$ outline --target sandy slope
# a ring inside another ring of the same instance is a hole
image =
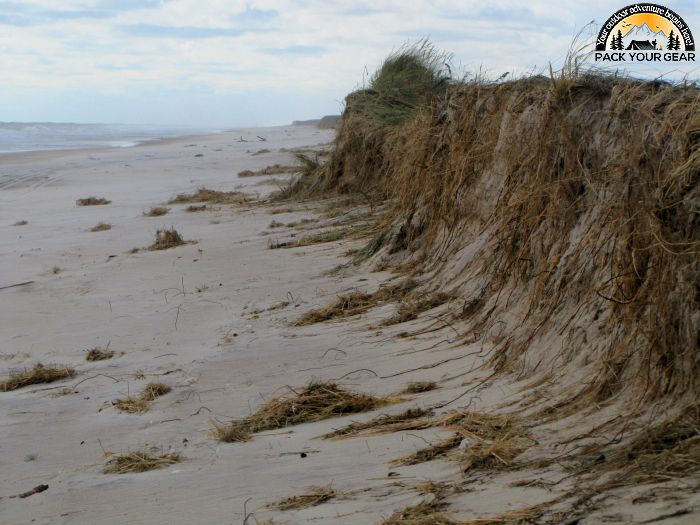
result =
[[[268,250],[269,239],[285,239],[300,232],[289,227],[268,231],[270,220],[285,222],[318,216],[318,204],[297,205],[296,211],[270,215],[271,206],[220,207],[217,211],[186,213],[183,205],[173,205],[167,216],[150,218],[141,213],[179,193],[201,186],[229,190],[246,184],[246,190],[264,195],[274,186],[257,184],[266,177],[237,179],[236,172],[291,161],[290,154],[278,150],[329,142],[332,133],[308,127],[237,131],[215,136],[182,138],[128,149],[19,154],[0,158],[0,287],[33,279],[35,284],[0,290],[0,374],[38,361],[72,365],[80,372],[73,380],[0,394],[0,524],[244,523],[244,507],[260,522],[370,524],[424,498],[410,488],[427,480],[460,479],[456,464],[440,461],[392,470],[387,462],[445,436],[438,429],[336,441],[317,440],[317,436],[353,420],[365,420],[371,413],[265,433],[244,444],[220,444],[209,435],[212,418],[244,417],[265,398],[316,378],[340,380],[346,387],[382,395],[398,392],[408,380],[442,380],[441,388],[380,411],[391,412],[453,399],[487,372],[472,370],[488,347],[452,346],[450,326],[413,338],[393,337],[407,328],[435,324],[432,316],[382,330],[366,328],[393,312],[393,305],[382,306],[359,318],[298,328],[287,325],[303,311],[328,302],[341,290],[371,290],[393,275],[381,272],[323,276],[343,260],[342,253],[364,241],[340,241],[287,250]],[[567,482],[554,491],[543,485],[522,488],[510,485],[532,473],[517,471],[477,482],[450,502],[462,518],[507,512],[553,499]],[[104,453],[138,449],[148,444],[182,452],[186,460],[170,468],[141,474],[103,475]],[[629,504],[635,493],[628,490],[615,505],[589,520],[628,523],[675,511],[674,501]],[[142,416],[119,413],[111,402],[157,378],[174,388]],[[265,505],[315,486],[330,484],[345,495],[315,508],[283,513],[264,509]],[[161,252],[126,253],[132,248],[149,245],[158,226],[172,226],[197,243]],[[513,397],[516,385],[492,382],[457,403],[483,409]],[[85,348],[108,345],[120,355],[112,360],[90,363],[84,360]],[[92,194],[113,200],[109,206],[75,207],[75,200]],[[8,498],[44,482],[50,489],[26,499]],[[555,437],[574,430],[564,421],[549,430]],[[112,224],[111,231],[94,233],[86,231],[100,221]],[[676,523],[694,523],[697,513],[677,517]],[[252,313],[290,299],[286,308]],[[552,469],[549,480],[560,480],[565,474]],[[442,365],[416,371],[419,367],[450,359]],[[11,226],[18,220],[28,220],[27,226]],[[264,135],[268,142],[257,142],[254,135]],[[250,155],[263,147],[270,153]],[[58,395],[68,385],[73,393]],[[236,142],[242,135],[252,142]]]

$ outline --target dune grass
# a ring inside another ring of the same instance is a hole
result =
[[[251,415],[246,418],[225,424],[215,423],[213,433],[218,440],[225,442],[240,442],[249,440],[253,434],[262,431],[283,428],[308,422],[313,422],[335,417],[367,411],[389,403],[389,400],[341,389],[335,383],[312,382],[299,392],[291,389],[290,394],[276,397],[266,402]]]
[[[163,383],[151,382],[136,396],[129,396],[125,398],[116,400],[114,406],[121,411],[133,414],[143,413],[149,410],[152,402],[159,397],[164,395],[171,391],[171,387]]]
[[[0,382],[0,391],[6,392],[18,389],[29,385],[45,383],[50,383],[61,380],[74,377],[76,372],[73,368],[65,366],[55,365],[46,366],[38,362],[33,368],[20,370],[11,371],[8,378]]]
[[[306,493],[286,498],[270,506],[270,508],[284,511],[307,508],[319,505],[337,496],[336,493],[329,485],[324,487],[313,487]]]
[[[108,349],[108,348],[96,347],[89,349],[86,355],[86,361],[98,361],[111,359],[115,354],[115,352]]]
[[[169,229],[158,229],[156,232],[156,236],[154,242],[148,248],[148,250],[155,251],[168,249],[188,244],[188,242],[184,240],[178,231],[173,226]]]
[[[297,326],[307,325],[334,319],[352,316],[367,312],[371,308],[386,301],[399,300],[417,286],[416,282],[410,279],[406,279],[397,284],[380,287],[375,293],[370,293],[355,291],[339,296],[329,305],[306,312],[293,324]]]
[[[146,450],[141,451],[136,451],[115,455],[110,458],[105,466],[103,473],[110,474],[139,473],[163,468],[172,465],[181,461],[182,457],[180,453],[174,452],[154,454]]]
[[[104,198],[91,196],[92,197],[83,198],[76,200],[76,205],[79,206],[109,205],[112,201]]]
[[[233,191],[229,192],[213,190],[204,187],[200,187],[195,193],[189,194],[179,194],[167,203],[172,204],[181,204],[200,203],[204,202],[214,204],[241,204],[248,201],[244,193]]]
[[[101,222],[98,223],[98,224],[92,227],[89,231],[92,232],[98,232],[111,230],[112,226],[109,224]]]
[[[275,165],[268,166],[259,170],[254,171],[252,170],[244,170],[238,173],[238,177],[245,177],[260,176],[281,174],[288,173],[295,173],[299,171],[299,166],[283,166],[279,164],[273,164]]]
[[[170,209],[166,207],[151,207],[148,212],[144,212],[143,215],[149,217],[156,217],[165,215],[169,213]]]

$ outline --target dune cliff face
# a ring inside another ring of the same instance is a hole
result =
[[[377,126],[363,110],[376,93],[368,90],[349,95],[332,156],[309,187],[347,192],[360,191],[387,205],[383,246],[372,258],[398,264],[421,278],[427,287],[456,293],[464,303],[460,318],[470,342],[480,337],[496,346],[487,361],[494,371],[549,382],[558,407],[574,410],[615,399],[697,399],[700,331],[700,192],[700,95],[698,89],[596,76],[551,79],[540,77],[498,84],[455,85],[399,126]]]

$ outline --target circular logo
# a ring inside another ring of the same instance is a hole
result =
[[[596,51],[659,51],[682,52],[695,50],[695,44],[691,30],[685,22],[678,14],[664,6],[648,3],[632,4],[619,10],[610,17],[602,27],[596,41]]]

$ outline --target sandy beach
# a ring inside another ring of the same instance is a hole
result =
[[[426,501],[425,483],[461,479],[460,464],[443,459],[411,466],[390,466],[391,462],[450,435],[435,427],[341,440],[320,439],[322,435],[355,421],[432,405],[487,411],[523,396],[522,383],[498,378],[479,384],[490,372],[477,368],[499,339],[496,333],[474,343],[455,342],[454,328],[438,319],[448,302],[408,322],[386,327],[379,324],[397,309],[390,301],[356,317],[305,326],[292,326],[299,316],[349,291],[375,292],[381,284],[400,281],[398,275],[366,266],[338,272],[331,271],[347,260],[346,252],[366,245],[367,238],[350,238],[287,249],[269,248],[342,223],[367,208],[360,204],[335,215],[327,213],[328,202],[260,203],[286,175],[238,177],[237,172],[293,163],[292,150],[320,149],[333,140],[333,131],[299,126],[236,131],[150,143],[131,148],[11,154],[0,159],[0,376],[38,363],[72,366],[77,374],[69,379],[0,393],[0,524],[249,523],[378,523],[400,509]],[[315,381],[334,381],[348,390],[390,397],[393,403],[373,411],[259,433],[244,443],[221,443],[211,434],[215,423],[246,417],[266,400]],[[473,518],[506,513],[548,502],[570,488],[563,470],[554,463],[532,483],[528,467],[478,479],[465,490],[448,497],[452,512]],[[648,488],[619,491],[614,508],[603,506],[578,523],[637,522],[687,505],[697,494],[678,502],[640,498]],[[181,462],[144,473],[104,474],[105,463],[116,454],[143,449],[181,453]],[[178,194],[201,188],[244,192],[252,198],[249,204],[213,204],[201,212],[187,212],[187,204],[165,204]],[[117,410],[115,401],[134,394],[154,380],[172,388],[138,415]],[[287,512],[270,508],[276,501],[309,491],[313,487],[331,487],[337,495],[320,505]],[[582,423],[562,419],[539,428],[534,439],[558,454],[558,443],[580,431]],[[189,244],[167,250],[148,251],[157,229],[174,227]],[[439,381],[438,389],[418,394],[400,394],[409,381]],[[96,346],[116,353],[110,360],[86,361],[87,350]],[[92,196],[109,199],[109,205],[76,206],[76,200]],[[156,206],[171,208],[165,216],[149,217],[143,213]],[[49,488],[28,497],[12,497],[44,484]],[[677,516],[673,523],[696,523],[692,513]],[[108,231],[89,231],[100,222],[112,225]]]

